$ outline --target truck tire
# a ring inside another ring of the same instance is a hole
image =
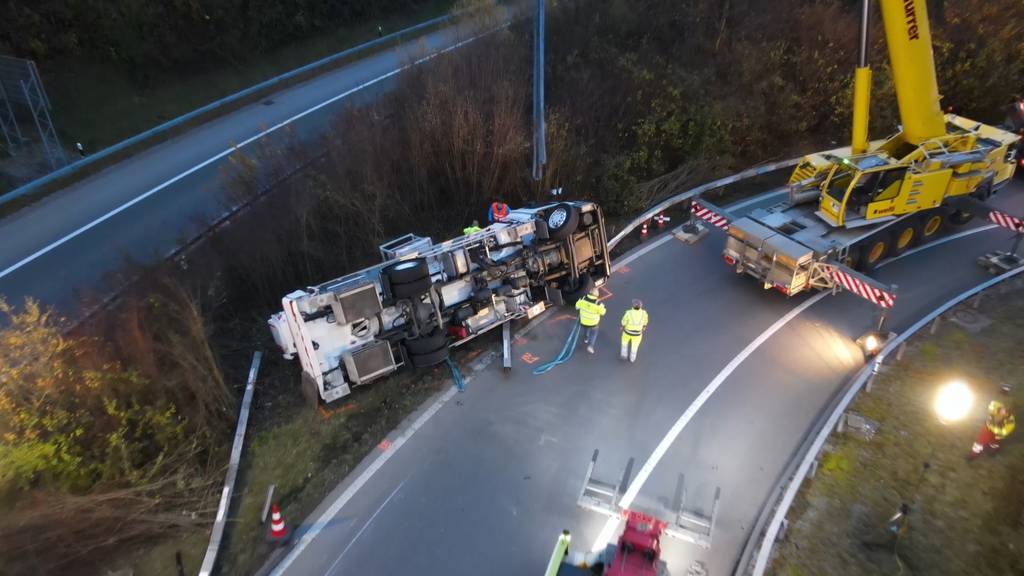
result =
[[[447,345],[432,352],[421,354],[416,354],[410,353],[409,356],[410,361],[414,367],[419,368],[431,367],[447,360],[449,356],[449,350]]]
[[[575,307],[576,302],[586,296],[595,286],[595,282],[589,274],[584,273],[579,277],[577,285],[575,289],[563,290],[563,298],[565,305],[571,308]]]
[[[946,212],[940,209],[936,209],[925,213],[921,218],[921,227],[918,242],[920,244],[929,242],[941,234],[946,224],[947,219]]]
[[[894,256],[902,254],[912,247],[918,244],[921,234],[920,225],[917,219],[913,218],[906,218],[898,225],[893,228],[890,243],[890,253]]]
[[[405,260],[389,265],[382,271],[389,279],[392,284],[404,284],[413,283],[430,276],[429,268],[425,260],[421,258]]]
[[[434,330],[415,339],[406,340],[405,343],[406,348],[410,355],[419,355],[431,353],[443,347],[447,348],[447,336],[446,332],[442,327],[438,326]]]
[[[888,234],[881,234],[866,241],[861,248],[860,255],[860,264],[857,269],[863,271],[870,271],[877,267],[879,263],[887,257],[889,253],[891,242]]]
[[[300,390],[304,399],[311,410],[314,410],[318,407],[320,399],[318,384],[309,376],[304,371],[301,377]]]
[[[391,283],[391,293],[393,298],[398,299],[414,299],[424,294],[429,291],[432,285],[432,279],[428,276],[415,281],[407,283]]]
[[[547,225],[549,239],[557,241],[567,238],[577,229],[579,222],[579,213],[575,207],[566,203],[560,203],[546,211],[544,218]]]
[[[974,214],[968,210],[956,209],[948,217],[949,222],[954,225],[961,226],[967,224],[974,218]]]

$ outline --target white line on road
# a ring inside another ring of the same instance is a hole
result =
[[[484,33],[470,38],[443,49],[363,83],[293,116],[263,131],[179,174],[85,225],[31,254],[0,272],[1,279],[36,259],[153,195],[174,183],[249,144],[307,115],[356,92],[400,73],[405,70],[474,41],[488,33]]]
[[[338,565],[348,551],[364,532],[371,524],[377,516],[398,492],[409,478],[407,478],[400,483],[369,518],[366,523],[356,534],[351,540],[328,570],[325,576],[331,576]]]
[[[649,457],[620,500],[618,505],[627,510],[644,484],[669,448],[692,418],[736,368],[762,344],[802,312],[831,293],[821,292],[808,299],[779,319],[750,343],[722,369],[675,422]],[[609,543],[619,523],[619,519],[609,518],[592,547],[591,551],[600,551]]]
[[[331,505],[303,535],[299,541],[282,561],[271,571],[271,576],[280,576],[323,529],[354,496],[362,487],[413,435],[422,426],[453,396],[458,392],[453,386],[412,423],[377,459],[373,461]]]
[[[794,318],[832,292],[821,292],[799,305],[777,321],[754,340],[723,368],[672,426],[655,449],[620,500],[619,505],[625,509],[629,507],[656,466],[686,425],[732,372],[763,343]],[[994,225],[987,225],[955,234],[907,252],[900,256],[881,263],[879,267],[885,266],[905,257],[939,245],[998,227]],[[591,549],[596,552],[602,550],[609,543],[619,524],[619,519],[609,518],[600,532]],[[647,251],[656,247],[652,245]]]

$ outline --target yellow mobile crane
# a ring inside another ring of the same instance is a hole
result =
[[[848,148],[809,155],[799,162],[790,179],[789,201],[732,222],[723,256],[727,263],[790,295],[811,287],[830,288],[830,275],[816,273],[814,265],[828,261],[860,270],[869,270],[887,256],[897,254],[940,233],[946,223],[963,224],[971,218],[970,204],[976,200],[985,201],[1014,175],[1017,134],[941,111],[925,0],[879,0],[902,125],[898,133],[882,141],[868,142],[868,116],[872,76],[867,60],[870,0],[863,0],[858,66],[855,70],[852,145]]]

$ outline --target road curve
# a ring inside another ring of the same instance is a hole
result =
[[[706,552],[681,542],[664,542],[664,556],[674,574],[682,574],[694,559],[704,562],[712,576],[730,575],[760,509],[807,430],[831,397],[864,360],[852,340],[871,327],[873,308],[850,294],[786,298],[734,273],[719,260],[723,237],[714,233],[693,247],[674,240],[636,249],[646,252],[615,272],[605,302],[610,311],[594,357],[582,353],[544,376],[533,376],[525,359],[555,357],[573,320],[560,312],[552,313],[515,346],[515,368],[507,377],[494,365],[477,375],[456,401],[442,404],[374,473],[347,479],[300,530],[299,548],[277,567],[276,574],[374,575],[399,574],[541,574],[559,531],[571,529],[574,549],[589,549],[605,526],[605,518],[576,508],[575,502],[592,450],[602,450],[595,476],[616,480],[630,457],[641,467],[676,422],[734,358],[774,324],[777,329],[730,371],[679,433],[639,491],[632,508],[659,513],[671,505],[679,474],[684,474],[691,504],[708,507],[715,487],[722,487],[722,500],[712,548]],[[890,328],[899,331],[953,295],[989,277],[973,262],[979,254],[1009,245],[1009,231],[990,228],[939,244],[890,263],[875,273],[882,281],[899,284],[899,302],[890,316]],[[635,366],[618,362],[616,320],[632,297],[643,298],[652,323]],[[992,203],[1013,212],[1024,212],[1024,186],[1016,183]],[[351,498],[331,506],[348,487]],[[353,496],[351,486],[355,479],[362,485]],[[776,324],[788,314],[793,318],[780,327]]]
[[[293,133],[304,139],[316,135],[329,126],[326,120],[346,105],[356,104],[392,87],[399,71],[418,59],[472,39],[468,30],[453,26],[424,35],[392,49],[381,51],[292,87],[202,125],[118,163],[0,221],[0,294],[15,303],[27,295],[72,314],[77,304],[76,296],[107,292],[111,288],[109,275],[115,273],[128,261],[147,263],[161,258],[226,210],[220,191],[220,175],[231,149],[264,136],[272,141]]]

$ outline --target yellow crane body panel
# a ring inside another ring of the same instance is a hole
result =
[[[913,145],[946,133],[942,113],[934,63],[933,50],[925,0],[880,0],[881,8],[894,84],[905,140]]]

